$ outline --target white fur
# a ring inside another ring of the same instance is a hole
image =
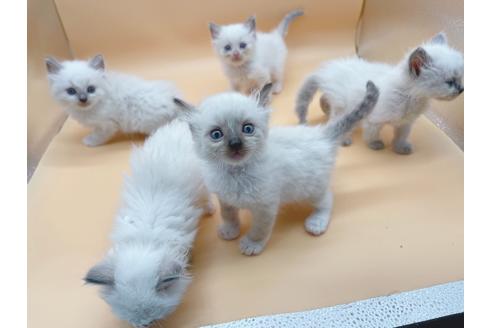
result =
[[[372,80],[381,89],[381,95],[375,109],[363,122],[365,143],[373,149],[380,149],[385,146],[379,137],[379,130],[387,123],[395,128],[395,135],[393,141],[393,151],[402,154],[408,154],[412,152],[412,146],[407,139],[414,121],[428,108],[429,100],[433,99],[449,100],[453,99],[463,91],[463,58],[462,54],[448,46],[445,35],[441,33],[419,47],[431,60],[420,68],[420,72],[418,76],[412,72],[409,61],[415,50],[407,54],[400,63],[394,66],[375,62],[369,62],[360,58],[353,58],[336,60],[323,64],[320,69],[308,78],[299,93],[296,110],[302,123],[305,122],[307,107],[317,87],[322,93],[320,104],[324,111],[336,117],[352,109],[364,96],[364,87],[367,80]],[[455,78],[458,86],[448,86],[445,81]],[[348,145],[352,141],[348,134],[343,144]]]
[[[305,221],[305,229],[314,236],[325,232],[330,219],[332,203],[332,194],[329,188],[330,175],[333,168],[340,137],[373,108],[377,98],[377,90],[372,83],[369,95],[356,111],[327,126],[309,127],[305,126],[283,127],[275,127],[268,131],[269,110],[263,107],[269,97],[261,94],[259,98],[263,104],[258,105],[256,100],[237,93],[225,93],[210,97],[203,102],[189,119],[198,155],[204,160],[203,172],[208,189],[217,194],[221,205],[223,222],[218,231],[220,237],[227,240],[237,238],[239,234],[238,208],[249,209],[253,215],[252,227],[246,236],[241,239],[240,246],[242,253],[246,255],[259,254],[264,248],[270,236],[279,207],[282,203],[306,201],[314,206],[314,211]],[[212,135],[219,127],[224,135],[220,140],[213,140]],[[245,125],[252,125],[256,128],[252,134],[243,133]],[[240,141],[242,145],[240,149],[231,149],[231,143]]]
[[[267,83],[271,82],[274,84],[273,93],[280,93],[283,86],[284,68],[287,55],[287,48],[284,39],[290,21],[303,13],[301,11],[293,11],[287,15],[277,28],[268,33],[257,32],[256,27],[255,18],[251,17],[244,23],[219,26],[211,23],[212,39],[213,46],[221,61],[224,71],[230,82],[231,89],[246,94],[250,94],[260,89]],[[234,60],[233,52],[239,54],[239,60]],[[243,50],[240,46],[242,42],[247,46]],[[225,49],[226,46],[231,46],[230,50]]]
[[[104,66],[95,68],[90,61],[83,61],[75,60],[58,63],[59,69],[48,73],[52,93],[55,99],[61,103],[68,114],[80,123],[93,129],[92,133],[84,138],[83,142],[88,146],[96,146],[106,143],[118,131],[125,133],[137,133],[150,134],[176,117],[176,108],[172,99],[178,95],[178,91],[170,82],[162,81],[147,81],[136,77],[113,72],[104,72]],[[79,98],[80,93],[87,95],[88,99],[86,103],[80,103]],[[76,95],[70,95],[66,92],[68,88],[74,88],[78,91]],[[96,91],[92,94],[86,91],[89,86],[94,86]]]
[[[112,236],[113,246],[103,261],[90,270],[86,277],[87,282],[102,285],[102,296],[118,317],[128,321],[136,327],[144,326],[164,317],[177,307],[191,279],[187,271],[190,250],[195,237],[198,220],[202,213],[202,207],[207,198],[207,194],[201,175],[197,158],[194,152],[188,125],[176,119],[168,125],[159,129],[145,143],[143,147],[135,149],[131,157],[132,175],[126,178],[122,198],[122,204],[117,216]],[[179,276],[161,291],[156,290],[160,280],[172,276]]]

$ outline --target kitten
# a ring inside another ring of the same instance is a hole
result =
[[[284,38],[287,34],[288,27],[292,20],[304,13],[300,10],[289,12],[277,27],[269,33],[256,32],[256,21],[254,16],[250,17],[243,23],[220,26],[209,22],[209,28],[211,33],[213,45],[222,63],[225,73],[230,81],[232,90],[247,94],[260,90],[266,83],[273,82],[273,93],[277,94],[281,92],[283,85],[284,68],[287,54],[287,49]]]
[[[452,100],[464,91],[463,82],[464,66],[463,55],[456,50],[448,46],[447,39],[444,33],[439,33],[429,41],[407,54],[399,64],[392,66],[383,63],[371,62],[358,58],[337,60],[326,63],[317,71],[309,76],[298,93],[296,108],[300,123],[305,123],[308,106],[318,88],[322,93],[320,104],[323,111],[336,117],[348,111],[363,98],[365,81],[372,80],[380,87],[381,93],[380,99],[375,109],[362,123],[364,131],[363,135],[365,141],[370,148],[377,150],[384,148],[384,144],[379,135],[382,127],[386,124],[393,126],[394,132],[392,147],[395,152],[401,154],[411,154],[412,146],[407,140],[414,122],[428,107],[430,99]],[[348,133],[344,141],[344,145],[351,145],[351,137]]]
[[[201,175],[198,159],[195,154],[188,124],[176,119],[166,126],[159,129],[145,142],[144,146],[134,150],[131,157],[132,175],[125,180],[121,207],[117,215],[112,236],[113,246],[103,261],[90,269],[85,278],[85,282],[101,286],[101,296],[107,302],[118,317],[129,322],[135,327],[146,327],[175,310],[191,280],[187,270],[191,247],[195,237],[198,221],[202,213],[202,206],[208,195]],[[212,213],[214,208],[209,201],[205,211]]]
[[[272,128],[269,133],[269,110],[265,107],[273,84],[267,84],[261,91],[256,100],[237,93],[225,93],[209,97],[196,109],[179,100],[175,100],[188,114],[188,118],[198,156],[204,160],[203,173],[208,190],[217,194],[220,202],[223,222],[219,228],[218,233],[221,238],[228,240],[238,238],[240,230],[239,225],[238,208],[248,209],[252,212],[253,218],[251,229],[240,241],[241,252],[246,255],[260,254],[270,237],[279,207],[282,203],[302,201],[309,201],[316,210],[305,220],[305,230],[314,235],[320,235],[326,230],[330,219],[332,204],[332,193],[329,189],[330,174],[334,165],[340,137],[355,124],[369,113],[377,102],[378,90],[372,82],[368,82],[366,96],[354,111],[324,126],[309,127],[305,126],[281,127]]]
[[[45,59],[52,93],[55,99],[61,103],[69,115],[83,125],[93,128],[93,132],[82,140],[86,146],[97,146],[108,142],[116,132],[150,134],[158,128],[176,117],[176,108],[172,99],[178,95],[178,91],[171,83],[164,81],[146,81],[135,77],[112,72],[106,72],[102,55],[98,55],[88,61],[65,61],[61,63],[49,56]]]

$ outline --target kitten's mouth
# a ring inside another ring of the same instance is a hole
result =
[[[238,63],[242,61],[242,56],[238,55],[239,56],[233,56],[231,57],[231,61],[235,63]]]
[[[239,151],[230,151],[228,155],[230,159],[237,161],[238,161],[244,158],[246,154],[246,151],[242,150],[237,150]]]
[[[90,103],[88,102],[79,102],[78,105],[79,107],[86,108],[90,106]]]

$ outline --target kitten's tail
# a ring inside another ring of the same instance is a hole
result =
[[[301,16],[305,13],[301,10],[296,10],[289,12],[283,19],[277,27],[276,30],[282,37],[286,36],[288,31],[288,27],[293,20],[297,17]]]
[[[372,81],[368,81],[366,87],[366,93],[364,98],[362,102],[358,105],[356,109],[345,115],[327,124],[326,128],[326,132],[328,137],[333,140],[338,140],[344,135],[348,132],[361,120],[371,113],[373,109],[377,103],[379,96],[379,90]]]
[[[306,119],[308,107],[312,100],[314,95],[319,87],[319,80],[317,75],[313,74],[306,79],[300,89],[297,96],[296,102],[296,106],[295,110],[299,119],[299,123],[303,124],[306,123]]]

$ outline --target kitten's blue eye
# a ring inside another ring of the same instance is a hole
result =
[[[255,129],[253,124],[247,123],[248,124],[244,124],[242,128],[242,132],[246,134],[251,134],[253,133]]]
[[[93,86],[88,86],[87,88],[87,92],[90,93],[94,93],[95,91],[95,87]]]
[[[224,47],[225,51],[230,51],[232,49],[231,45],[227,45]]]
[[[71,87],[67,89],[66,88],[66,92],[70,95],[75,95],[77,93],[75,89],[76,88]]]
[[[242,49],[246,48],[247,44],[243,42],[241,42],[239,46],[240,46],[241,50]]]
[[[446,81],[445,81],[447,85],[451,87],[454,86],[455,82],[455,80],[448,80]]]
[[[210,133],[210,137],[214,140],[218,140],[222,138],[223,136],[223,132],[219,129],[218,128],[213,130]]]

